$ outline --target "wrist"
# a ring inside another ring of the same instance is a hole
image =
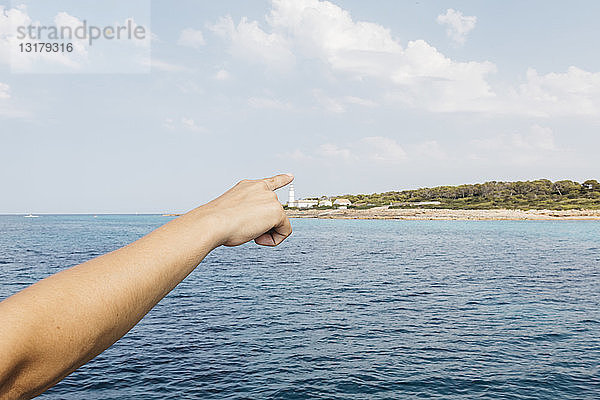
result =
[[[188,219],[193,227],[196,237],[203,238],[204,246],[208,246],[210,251],[222,245],[227,239],[227,234],[225,231],[226,222],[221,214],[213,207],[208,204],[197,207],[186,214],[182,218]]]

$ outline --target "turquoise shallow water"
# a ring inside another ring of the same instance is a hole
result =
[[[600,222],[293,220],[294,235],[280,247],[271,249],[250,245],[217,249],[122,340],[42,396],[47,399],[180,398],[224,399],[260,398],[395,399],[600,399]],[[124,245],[168,220],[160,216],[44,216],[34,219],[0,215],[0,299],[45,276]]]

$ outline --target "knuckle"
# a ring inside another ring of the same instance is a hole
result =
[[[271,190],[267,181],[263,180],[262,180],[260,181],[259,181],[262,186],[263,189],[267,191],[271,191]]]

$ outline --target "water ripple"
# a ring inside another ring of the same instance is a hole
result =
[[[43,395],[47,399],[179,398],[184,399],[365,399],[591,399],[600,398],[600,272],[599,248],[600,224],[591,222],[451,221],[374,221],[294,220],[294,235],[279,248],[265,249],[252,245],[216,250],[123,339]],[[157,216],[46,216],[30,221],[21,217],[0,217],[0,295],[1,299],[48,275],[114,249],[136,239],[167,220]]]

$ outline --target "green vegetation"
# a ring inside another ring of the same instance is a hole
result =
[[[367,208],[372,205],[391,205],[391,208],[415,208],[478,209],[519,209],[523,210],[534,209],[566,210],[571,209],[600,209],[600,183],[595,180],[588,180],[582,183],[566,180],[553,182],[545,179],[531,181],[505,182],[492,181],[481,184],[474,184],[455,186],[444,186],[383,193],[337,196],[351,200],[354,207],[363,207]],[[434,204],[414,204],[422,202],[437,202]]]

